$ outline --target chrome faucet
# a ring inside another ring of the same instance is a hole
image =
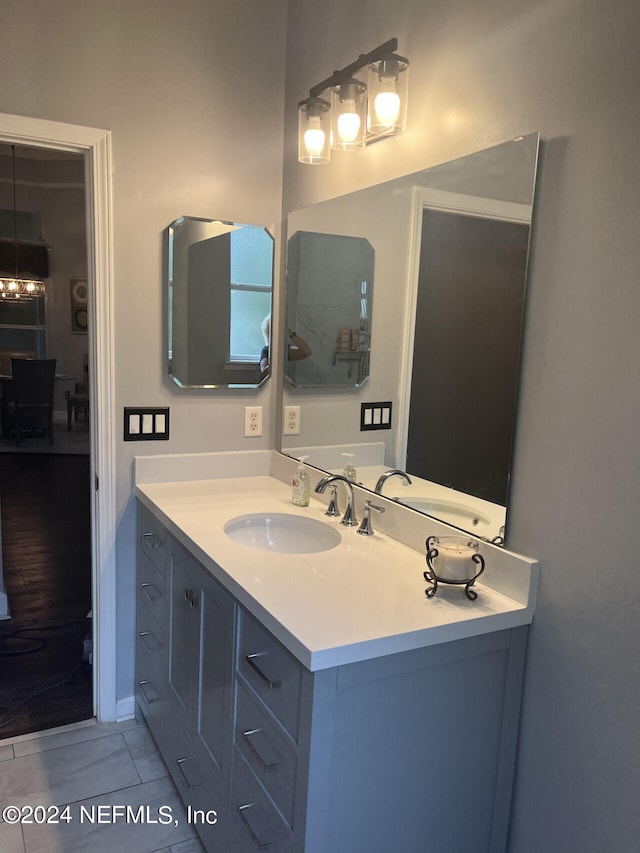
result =
[[[354,496],[352,484],[347,478],[341,475],[330,475],[320,480],[315,488],[315,492],[319,494],[323,493],[328,485],[338,482],[344,483],[347,493],[347,504],[340,524],[347,526],[356,526],[358,523],[354,509]]]
[[[399,469],[392,469],[383,473],[379,478],[374,489],[375,493],[381,494],[384,483],[390,478],[394,476],[398,476],[402,478],[403,485],[407,486],[412,484],[411,479],[407,473]]]
[[[370,517],[371,509],[381,514],[385,512],[384,507],[372,504],[371,501],[367,500],[364,505],[364,513],[362,521],[357,531],[358,534],[370,536],[375,534],[374,532]]]

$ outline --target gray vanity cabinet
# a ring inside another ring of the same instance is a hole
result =
[[[185,804],[217,815],[216,823],[197,827],[208,853],[374,853],[504,853],[506,847],[527,627],[485,634],[312,672],[298,661],[141,507],[138,573],[137,707],[148,723]]]
[[[168,701],[178,720],[191,737],[203,773],[223,796],[227,792],[230,778],[231,748],[233,720],[233,648],[235,629],[235,601],[180,545],[170,538],[168,556],[169,603],[168,634]],[[180,768],[188,773],[190,768],[182,761]]]
[[[167,644],[166,621],[167,602],[166,547],[168,536],[162,525],[144,508],[140,506],[138,549],[136,659],[136,700],[156,740],[162,740],[167,686]]]

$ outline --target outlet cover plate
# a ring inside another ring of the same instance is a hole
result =
[[[296,435],[300,434],[300,422],[301,414],[299,405],[285,405],[283,408],[283,434],[290,435]]]
[[[262,436],[262,416],[263,410],[262,406],[254,406],[250,407],[245,407],[244,411],[245,415],[245,420],[244,433],[245,437],[253,438]]]

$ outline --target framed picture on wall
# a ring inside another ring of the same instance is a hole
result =
[[[87,334],[88,321],[87,308],[88,287],[86,278],[70,278],[70,285],[71,311],[71,318],[72,332],[78,334]]]

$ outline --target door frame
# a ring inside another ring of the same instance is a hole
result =
[[[399,411],[394,446],[394,466],[405,471],[406,463],[412,378],[412,369],[415,339],[415,321],[418,292],[423,213],[426,208],[462,215],[531,224],[531,206],[523,204],[472,196],[424,187],[413,186],[411,196],[410,222],[405,280],[406,284],[403,329],[402,364],[406,366],[401,375],[399,385]]]
[[[116,720],[116,507],[115,503],[114,356],[112,177],[111,132],[106,130],[0,113],[0,141],[82,154],[84,158],[85,174],[88,276],[89,284],[88,311],[91,415],[90,424],[91,515],[93,662],[93,712],[99,722]]]

